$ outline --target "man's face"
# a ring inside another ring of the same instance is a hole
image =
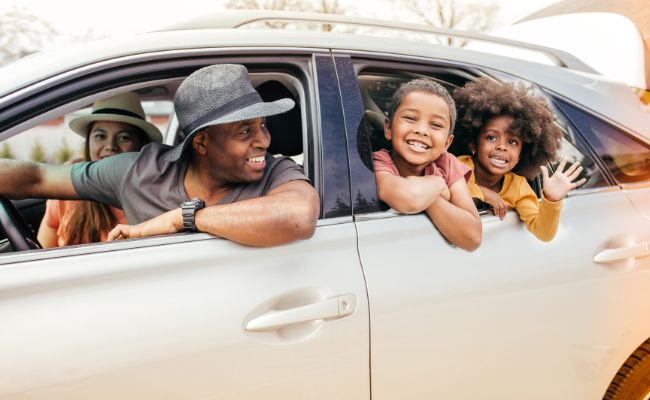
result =
[[[264,117],[250,120],[211,126],[205,129],[207,135],[206,142],[206,156],[210,169],[209,174],[217,183],[225,185],[234,183],[251,182],[261,179],[266,165],[265,158],[266,152],[270,144],[270,135]]]

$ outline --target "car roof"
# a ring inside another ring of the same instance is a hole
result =
[[[46,83],[49,78],[64,79],[68,75],[70,79],[90,71],[103,69],[132,57],[139,60],[158,59],[184,52],[190,55],[212,54],[218,48],[241,49],[254,48],[292,51],[301,50],[345,52],[360,55],[392,55],[427,61],[433,59],[469,67],[475,67],[502,72],[539,85],[567,100],[590,110],[646,138],[650,138],[648,123],[649,112],[641,110],[641,103],[633,90],[620,82],[611,81],[594,74],[551,65],[547,65],[455,47],[442,46],[419,39],[410,39],[383,37],[379,40],[370,34],[354,34],[339,32],[301,31],[299,35],[295,30],[277,29],[259,29],[213,28],[204,23],[190,23],[173,26],[170,30],[115,37],[57,50],[40,52],[8,65],[0,70],[4,78],[0,83],[0,104],[20,98],[22,89],[39,82]],[[423,27],[419,25],[400,24],[406,26]]]

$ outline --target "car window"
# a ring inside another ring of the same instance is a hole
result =
[[[451,80],[448,75],[418,73],[403,73],[392,71],[379,72],[375,71],[366,72],[362,70],[358,76],[359,85],[364,108],[365,127],[367,131],[367,140],[358,141],[360,155],[366,152],[362,147],[369,146],[371,152],[384,148],[390,149],[390,144],[383,136],[383,125],[390,103],[393,94],[401,84],[418,76],[430,76],[450,91],[462,85],[472,77],[471,73],[457,75]],[[580,175],[579,179],[586,178],[586,182],[581,188],[595,188],[609,185],[593,155],[584,141],[567,122],[563,114],[556,109],[548,95],[530,83],[521,81],[528,86],[532,86],[535,94],[546,98],[557,117],[557,122],[564,132],[564,137],[557,155],[557,160],[549,165],[550,170],[554,171],[564,157],[569,161],[567,167],[575,162],[580,162],[584,169]],[[539,197],[541,197],[541,177],[528,181]],[[452,144],[449,151],[456,155],[461,155],[457,147]],[[379,208],[385,211],[389,207],[378,200]],[[519,81],[515,78],[509,77],[508,82]],[[504,76],[498,75],[498,79],[502,81]]]
[[[90,114],[91,108],[87,107],[50,120],[33,127],[22,133],[4,141],[0,147],[0,158],[7,158],[32,161],[53,164],[62,164],[72,160],[81,158],[83,153],[83,145],[85,138],[73,132],[69,127],[69,121],[80,116]],[[173,104],[171,100],[145,101],[141,102],[147,116],[147,120],[158,127],[163,134],[166,132],[173,110]]]
[[[621,130],[610,125],[584,111],[559,100],[558,104],[585,137],[616,181],[623,184],[641,182],[650,180],[650,149],[646,144]]]

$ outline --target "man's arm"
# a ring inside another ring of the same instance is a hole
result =
[[[1,159],[0,162],[0,194],[12,199],[29,198],[46,198],[69,199],[78,199],[79,197],[73,186],[71,178],[71,165],[52,165],[21,161]]]
[[[319,199],[315,190],[307,181],[295,180],[283,184],[275,188],[265,196],[223,205],[212,205],[196,212],[195,224],[199,231],[205,232],[243,244],[253,246],[273,246],[311,237],[314,233],[319,213]],[[118,225],[108,235],[109,240],[132,238],[179,232],[183,230],[182,223],[181,209],[177,208],[137,225]]]

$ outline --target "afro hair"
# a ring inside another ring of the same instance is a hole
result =
[[[556,118],[544,98],[534,95],[531,88],[527,88],[522,84],[500,83],[485,76],[474,81],[469,82],[462,87],[455,90],[453,96],[456,104],[458,115],[456,141],[455,150],[456,154],[470,154],[468,144],[476,143],[482,128],[490,118],[503,115],[513,116],[513,121],[509,128],[513,132],[518,132],[521,136],[523,143],[519,162],[512,171],[531,180],[540,173],[540,166],[554,161],[563,137],[563,131],[556,122]]]

